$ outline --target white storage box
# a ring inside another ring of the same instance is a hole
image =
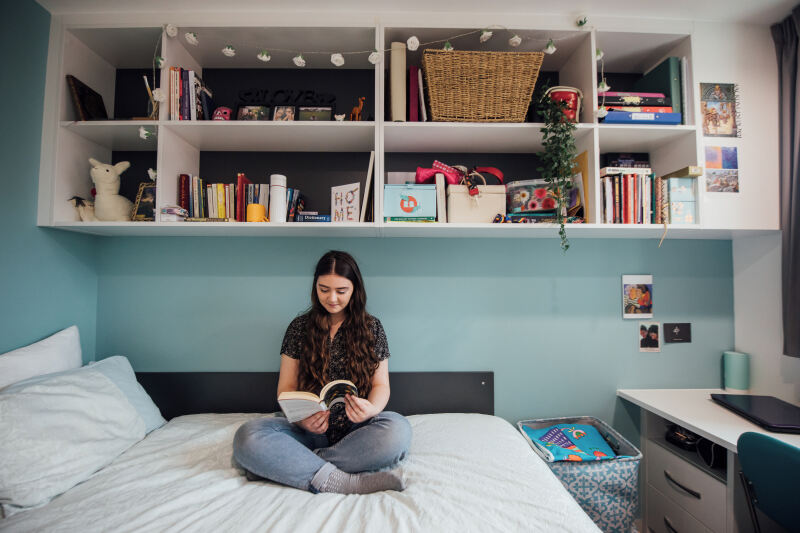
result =
[[[479,194],[475,196],[470,196],[467,185],[448,185],[447,190],[447,221],[457,223],[472,223],[476,222],[491,223],[497,214],[506,215],[506,190],[505,185],[478,185]]]

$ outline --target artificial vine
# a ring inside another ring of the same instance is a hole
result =
[[[570,245],[566,235],[565,222],[569,192],[573,186],[572,177],[574,173],[574,161],[577,151],[574,138],[575,124],[565,117],[566,102],[554,100],[544,94],[548,88],[546,83],[540,90],[537,99],[537,111],[543,122],[542,134],[544,151],[538,154],[542,165],[538,170],[549,185],[554,188],[556,196],[556,222],[559,226],[559,233],[562,251],[566,252]]]

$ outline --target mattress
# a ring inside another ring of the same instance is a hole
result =
[[[512,425],[498,417],[476,414],[433,414],[408,417],[414,431],[409,455],[400,465],[407,487],[403,492],[389,491],[366,495],[315,494],[269,482],[248,482],[232,461],[232,439],[238,426],[260,414],[200,414],[178,417],[147,436],[93,476],[42,507],[20,512],[0,522],[3,532],[31,531],[130,531],[343,532],[406,532],[527,531],[595,532],[599,530]]]

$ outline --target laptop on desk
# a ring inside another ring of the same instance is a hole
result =
[[[800,433],[800,407],[771,396],[732,394],[721,394],[711,393],[712,400],[770,431],[785,433]]]

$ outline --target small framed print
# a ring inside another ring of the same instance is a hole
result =
[[[661,343],[659,330],[661,325],[657,322],[640,322],[639,333],[639,352],[660,352]]]
[[[622,275],[622,295],[623,319],[632,319],[653,318],[653,286],[652,275]]]
[[[249,106],[239,106],[237,114],[237,120],[254,121],[270,120],[270,108],[267,106]]]
[[[295,106],[275,106],[273,114],[273,121],[295,121]]]
[[[298,107],[297,115],[299,121],[328,121],[332,120],[332,107]]]
[[[132,212],[132,220],[137,221],[155,221],[156,182],[145,182],[140,184],[135,203]]]

